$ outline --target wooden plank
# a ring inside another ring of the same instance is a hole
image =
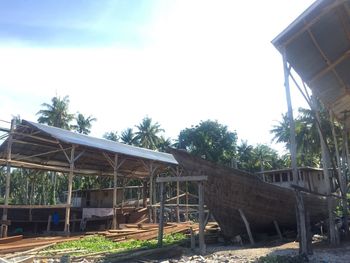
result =
[[[39,209],[56,208],[62,208],[71,207],[71,205],[63,204],[59,204],[55,205],[0,205],[0,208],[18,209]],[[16,220],[11,220],[14,221]]]
[[[208,176],[180,176],[178,177],[158,177],[156,180],[157,183],[165,182],[163,183],[170,182],[179,182],[196,181],[206,181],[208,178]]]
[[[0,238],[0,244],[5,244],[21,240],[23,239],[23,235],[17,235],[15,236]]]

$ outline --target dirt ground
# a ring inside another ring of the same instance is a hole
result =
[[[263,256],[270,255],[298,255],[298,243],[294,242],[288,242],[290,243],[279,244],[274,246],[254,248],[246,247],[233,246],[211,245],[207,247],[207,254],[204,256],[200,256],[188,251],[180,258],[176,259],[165,259],[152,262],[170,263],[187,262],[193,263],[198,262],[235,262],[239,263],[248,262],[257,262],[257,259]],[[311,263],[343,263],[350,262],[350,243],[346,243],[336,248],[329,248],[328,246],[321,244],[314,245],[314,254],[308,258]]]

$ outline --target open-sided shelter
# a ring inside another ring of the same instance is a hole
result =
[[[113,177],[113,185],[114,189],[113,200],[113,228],[117,228],[117,181],[121,178],[135,178],[143,180],[145,189],[149,181],[149,201],[151,206],[155,198],[155,185],[154,181],[156,176],[165,171],[170,167],[176,167],[178,163],[171,154],[145,149],[107,140],[84,135],[54,127],[23,120],[19,125],[12,121],[11,128],[8,132],[8,138],[4,141],[0,147],[0,165],[7,167],[6,184],[5,204],[0,206],[3,210],[2,223],[2,230],[7,231],[7,210],[19,208],[27,209],[54,208],[65,208],[65,231],[69,233],[70,214],[72,194],[72,181],[74,175],[91,176],[108,176]],[[11,167],[34,169],[59,172],[68,174],[67,202],[63,205],[34,205],[28,206],[9,205],[9,198]]]

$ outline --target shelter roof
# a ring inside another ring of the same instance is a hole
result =
[[[23,120],[21,124],[16,126],[13,137],[12,152],[12,166],[22,166],[28,168],[44,168],[44,170],[49,170],[66,172],[69,167],[70,150],[74,144],[76,147],[75,155],[77,159],[74,164],[76,173],[96,175],[101,175],[103,174],[110,175],[114,172],[110,162],[114,160],[114,155],[118,154],[119,161],[123,161],[123,166],[122,164],[119,172],[133,175],[137,177],[149,176],[147,165],[153,163],[158,167],[178,164],[174,157],[170,154],[128,145],[104,139],[97,138],[54,127]],[[0,147],[0,157],[4,163],[6,156],[6,150],[8,139]]]
[[[350,0],[318,0],[306,10],[292,23],[275,38],[272,43],[281,53],[285,55],[288,62],[308,86],[312,89],[313,93],[324,103],[326,107],[334,113],[339,120],[344,119],[344,113],[350,110]]]

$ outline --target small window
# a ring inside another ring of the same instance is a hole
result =
[[[275,174],[275,182],[280,182],[281,180],[280,174]]]
[[[293,181],[293,176],[291,172],[289,172],[289,181]]]
[[[322,174],[322,178],[324,181],[325,178],[323,172]]]
[[[287,182],[288,180],[288,174],[286,173],[282,173],[282,180],[283,182]]]

